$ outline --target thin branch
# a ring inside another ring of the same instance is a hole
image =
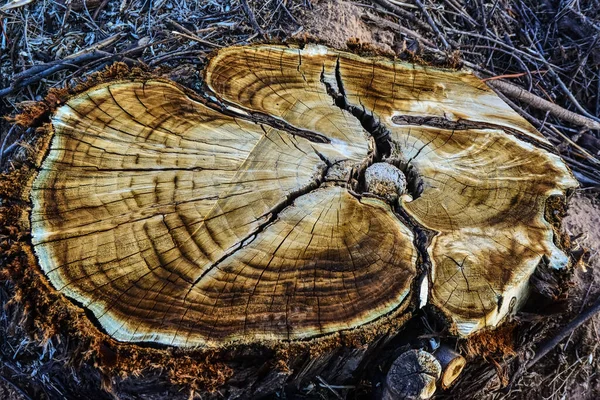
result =
[[[4,138],[0,147],[0,167],[2,164],[3,158],[5,151],[6,144],[8,143],[9,139],[16,128],[17,125],[12,125]]]
[[[375,0],[376,3],[385,8],[388,12],[397,17],[405,18],[427,31],[431,31],[431,27],[422,21],[417,18],[412,12],[409,12],[401,8],[397,5],[387,0]]]
[[[5,377],[1,374],[0,375],[0,380],[1,380],[12,387],[12,388],[24,398],[27,400],[32,400],[30,396],[29,396],[18,386],[13,382]]]
[[[425,46],[435,49],[436,45],[418,33],[399,24],[371,14],[365,13],[362,18],[366,22],[370,24],[376,24],[377,26],[386,28],[395,31],[399,32],[405,35],[421,41]]]
[[[268,38],[266,34],[262,28],[261,28],[256,19],[254,13],[248,4],[247,0],[240,0],[240,4],[241,4],[244,11],[247,16],[249,21],[252,26],[264,39],[268,39]]]
[[[564,339],[570,335],[570,333],[585,323],[600,312],[600,298],[598,298],[595,303],[583,312],[581,313],[574,319],[560,330],[556,336],[543,344],[539,347],[534,358],[529,361],[526,368],[530,368],[541,359]]]
[[[600,130],[600,122],[591,119],[568,110],[551,102],[533,94],[513,84],[498,80],[488,80],[486,83],[493,88],[517,100],[522,101],[535,108],[549,112],[556,117],[574,124],[580,126],[590,129]]]
[[[442,42],[444,46],[447,50],[451,48],[444,36],[439,29],[437,25],[429,13],[426,8],[420,0],[415,0],[416,3],[419,7],[425,16],[429,24]]]

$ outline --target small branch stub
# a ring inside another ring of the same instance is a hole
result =
[[[442,368],[441,383],[442,389],[447,389],[456,381],[462,372],[466,364],[466,359],[461,355],[446,345],[442,345],[435,351],[434,355],[439,362]]]
[[[382,400],[409,399],[428,399],[432,397],[436,389],[436,382],[440,377],[442,372],[442,368],[438,360],[431,354],[422,350],[410,350],[399,356],[393,363],[387,375],[383,392]]]

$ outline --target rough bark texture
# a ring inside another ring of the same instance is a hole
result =
[[[546,140],[471,73],[438,70],[330,50],[321,46],[293,47],[260,45],[222,49],[214,55],[205,71],[206,89],[198,95],[173,83],[143,74],[125,74],[58,95],[40,108],[49,111],[50,121],[37,137],[31,163],[10,178],[25,186],[9,195],[18,200],[4,211],[6,221],[19,217],[18,227],[32,236],[19,241],[31,267],[43,272],[39,286],[60,300],[69,314],[78,314],[111,373],[133,361],[130,372],[148,362],[161,362],[176,353],[169,371],[209,371],[202,384],[216,384],[229,377],[230,395],[257,396],[320,374],[334,383],[342,383],[366,367],[418,307],[433,307],[444,316],[454,334],[465,336],[497,325],[527,298],[529,279],[542,259],[551,268],[565,268],[569,260],[555,242],[556,227],[544,218],[549,197],[561,197],[577,183]],[[378,182],[379,186],[398,187],[396,195],[369,192],[365,177],[367,167],[386,162],[406,176],[406,190],[395,182]],[[151,346],[170,345],[169,351],[136,346],[139,341]],[[186,367],[175,366],[185,357]]]

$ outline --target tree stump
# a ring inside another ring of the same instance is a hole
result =
[[[36,108],[35,121],[48,121],[35,137],[31,162],[9,176],[17,184],[4,199],[4,218],[32,235],[16,239],[41,283],[39,287],[63,307],[63,318],[85,325],[85,335],[94,339],[97,363],[110,373],[163,363],[164,370],[187,371],[195,361],[196,382],[206,374],[227,376],[231,392],[250,396],[268,393],[288,382],[298,385],[320,373],[337,383],[359,373],[420,306],[436,309],[454,334],[462,337],[497,325],[521,305],[529,292],[528,280],[542,260],[552,268],[566,268],[569,259],[558,246],[559,227],[545,220],[548,199],[563,198],[577,183],[548,141],[472,74],[359,56],[313,45],[304,47],[260,45],[221,49],[213,55],[204,72],[205,88],[200,94],[144,72],[124,72],[118,67],[73,89],[54,92]]]

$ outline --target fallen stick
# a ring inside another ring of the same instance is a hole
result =
[[[489,80],[485,82],[493,88],[514,99],[522,101],[535,108],[549,112],[556,117],[574,124],[580,126],[590,129],[600,130],[600,123],[582,115],[575,113],[531,93],[513,84],[498,80]]]
[[[248,4],[247,0],[240,0],[240,4],[242,5],[243,10],[247,16],[249,21],[252,26],[264,39],[268,39],[268,38],[263,29],[261,28],[256,19],[254,13]]]
[[[3,155],[4,157],[5,149],[6,145],[13,132],[16,128],[16,125],[12,125],[6,134],[0,146],[0,166],[2,165]]]
[[[397,31],[420,41],[425,45],[432,48],[436,48],[436,45],[418,33],[414,31],[404,27],[396,23],[377,16],[366,13],[362,17],[363,21],[372,24],[377,24],[378,26],[387,28],[393,31]]]
[[[16,384],[7,378],[0,374],[0,380],[1,380],[7,384],[12,388],[20,395],[25,399],[28,400],[32,400],[30,396],[29,396]]]
[[[585,323],[600,311],[600,296],[596,301],[596,302],[561,329],[557,335],[540,346],[536,352],[534,358],[529,361],[526,368],[530,368],[535,364],[564,339],[570,335],[573,331]]]
[[[33,67],[17,75],[11,86],[1,89],[0,90],[0,98],[13,93],[18,90],[31,84],[35,83],[48,76],[63,69],[71,68],[79,64],[95,60],[104,56],[108,53],[97,51],[93,51],[74,58],[69,59],[69,58]]]
[[[384,8],[397,17],[405,18],[418,25],[426,31],[430,31],[432,30],[431,26],[417,18],[412,12],[409,12],[390,2],[386,0],[375,0],[375,2]]]

